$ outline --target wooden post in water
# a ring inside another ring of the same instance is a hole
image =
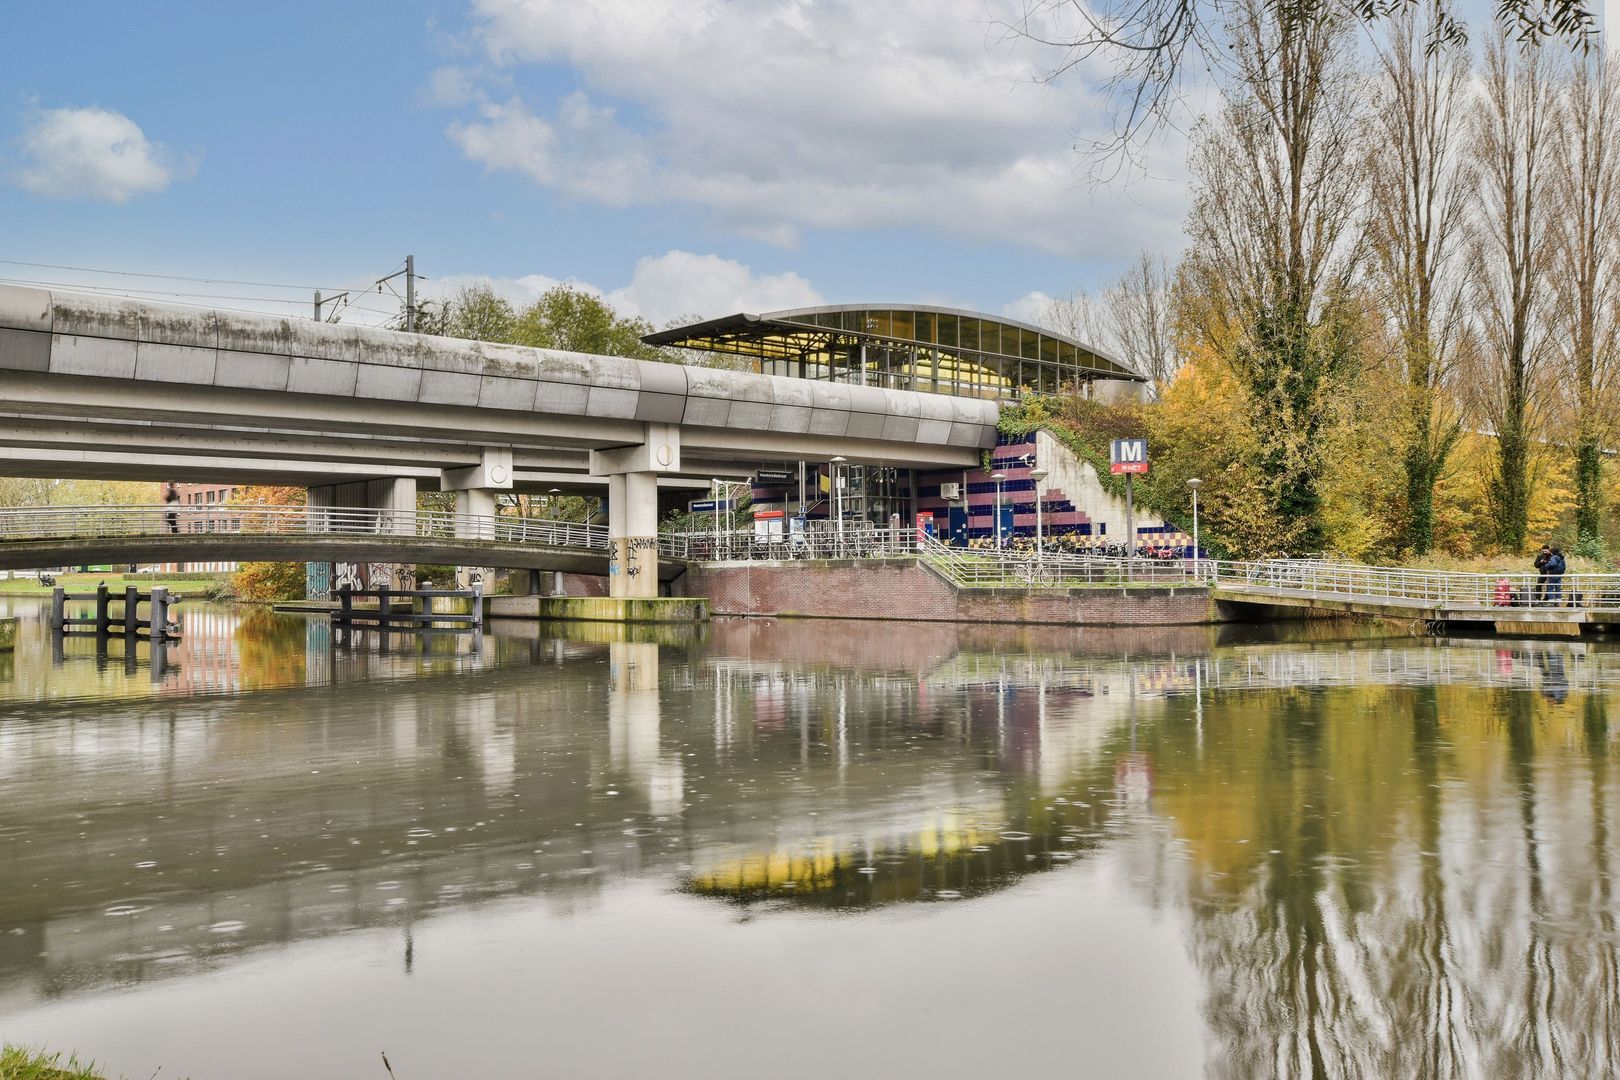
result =
[[[481,628],[483,623],[483,584],[481,580],[473,584],[472,608],[471,613],[472,618],[471,626],[476,629]]]
[[[153,587],[151,592],[149,634],[151,642],[160,643],[168,638],[169,608],[169,599],[166,587]]]
[[[111,628],[109,591],[104,582],[97,586],[96,596],[95,629],[98,636],[103,636],[109,633]]]
[[[50,625],[51,629],[58,631],[65,629],[66,614],[65,610],[66,596],[65,586],[55,586],[53,590],[50,617]]]
[[[352,607],[352,587],[345,585],[338,590],[339,608],[337,619],[342,624],[347,625],[352,623],[353,614]]]
[[[392,603],[390,593],[390,586],[386,582],[378,587],[379,625],[387,627],[392,613],[391,608]]]
[[[138,634],[140,624],[139,615],[140,596],[138,586],[130,585],[125,588],[123,616],[124,633],[127,638],[135,638]]]

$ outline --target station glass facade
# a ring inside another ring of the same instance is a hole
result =
[[[758,315],[738,314],[648,335],[649,344],[731,354],[752,359],[761,373],[1010,401],[1029,391],[1047,393],[1100,379],[1141,382],[1143,378],[1119,361],[1082,342],[1026,323],[948,308],[848,305],[788,310]]]

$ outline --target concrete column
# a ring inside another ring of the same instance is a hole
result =
[[[657,557],[657,476],[662,473],[672,473],[680,470],[679,428],[675,425],[650,423],[644,426],[644,442],[590,452],[590,468],[593,475],[608,477],[608,507],[610,547],[609,590],[612,597],[640,598],[658,596]]]
[[[512,452],[510,448],[485,448],[478,464],[441,472],[441,488],[456,494],[456,513],[458,517],[494,518],[495,513],[495,499],[497,491],[510,490],[512,486]],[[494,570],[487,567],[458,567],[456,572],[458,588],[469,588],[472,575],[477,572],[487,591],[494,587]],[[494,539],[490,523],[458,520],[456,524],[457,535],[475,539]]]
[[[615,474],[609,478],[610,595],[616,597],[656,597],[658,592],[657,527],[657,495],[656,474],[648,472]]]

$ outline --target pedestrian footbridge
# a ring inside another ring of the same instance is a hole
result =
[[[1534,574],[1496,574],[1393,568],[1313,560],[1273,560],[1261,562],[1201,561],[1192,572],[1211,587],[1218,601],[1424,621],[1433,624],[1476,624],[1515,633],[1579,634],[1583,627],[1620,627],[1620,574],[1566,574],[1551,588]]]
[[[184,563],[228,561],[307,561],[425,563],[607,575],[612,550],[606,526],[530,518],[478,516],[440,512],[358,508],[254,505],[173,505],[14,508],[0,510],[0,571],[94,564]],[[658,563],[660,580],[678,577],[685,564],[661,557]]]

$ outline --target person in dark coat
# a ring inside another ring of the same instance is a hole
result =
[[[1543,545],[1536,557],[1533,565],[1538,575],[1536,583],[1532,593],[1531,600],[1532,605],[1543,602],[1546,598],[1549,581],[1549,576],[1546,568],[1551,557],[1552,550],[1549,545]]]
[[[165,485],[163,500],[166,509],[165,520],[167,531],[171,534],[178,534],[179,528],[178,507],[182,499],[175,483],[170,482]]]
[[[1555,606],[1560,602],[1562,594],[1562,578],[1567,569],[1567,563],[1564,555],[1559,547],[1553,546],[1550,550],[1550,554],[1544,572],[1548,578],[1547,595],[1548,602]]]

